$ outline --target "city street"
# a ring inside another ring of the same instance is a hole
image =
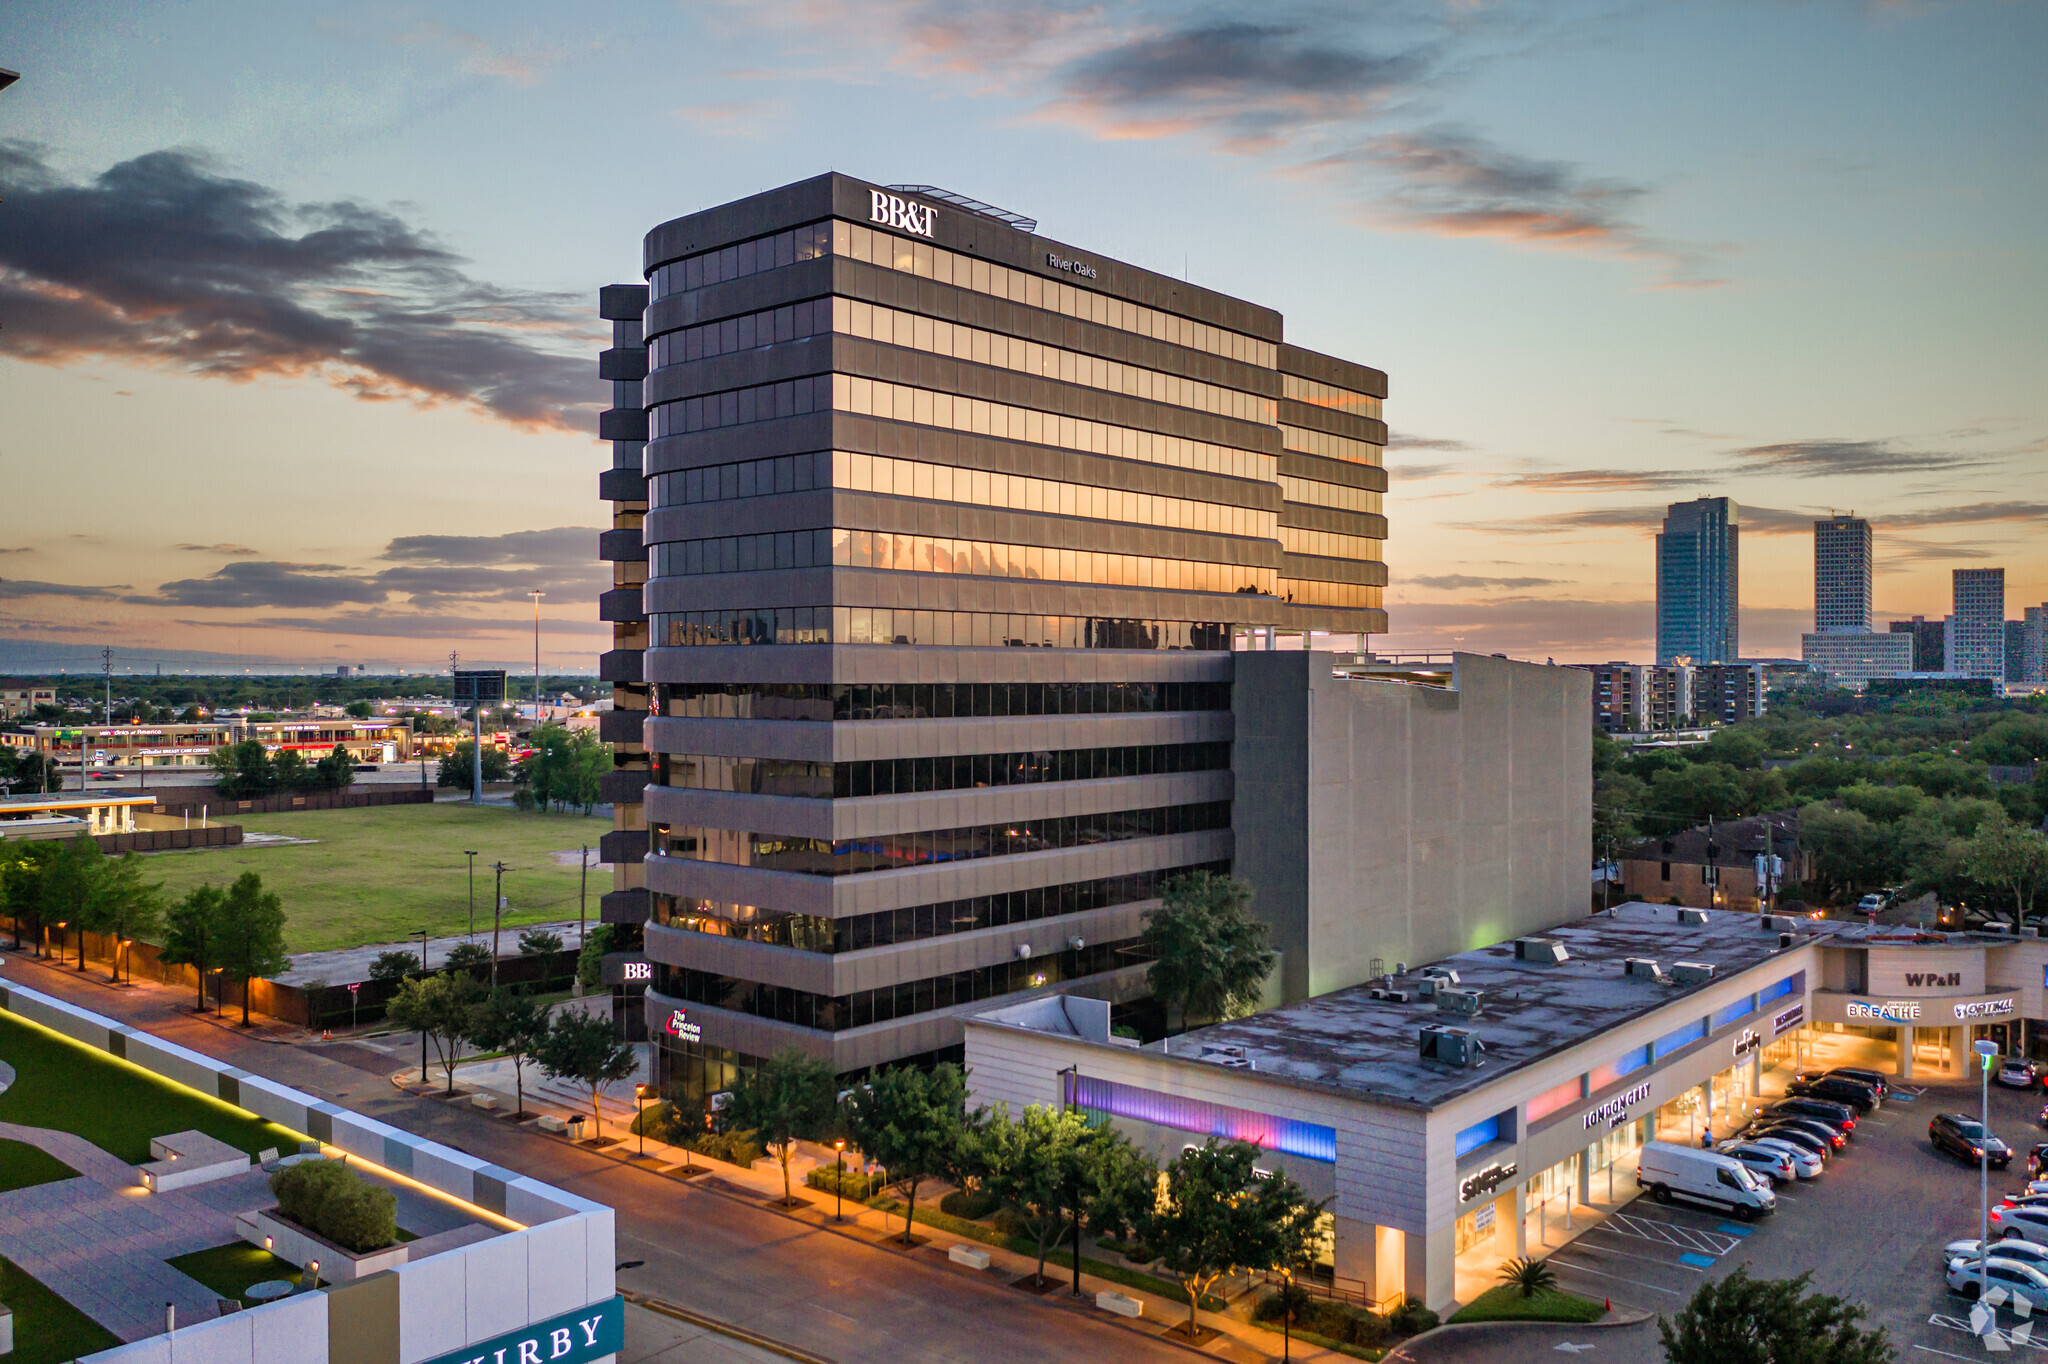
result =
[[[977,1280],[948,1270],[936,1256],[906,1255],[794,1222],[764,1208],[653,1174],[460,1108],[404,1094],[389,1083],[390,1061],[366,1047],[337,1045],[330,1054],[191,1015],[181,992],[147,985],[115,990],[98,970],[84,975],[8,951],[0,956],[0,977],[76,1003],[473,1154],[616,1208],[619,1260],[645,1262],[618,1275],[621,1288],[656,1297],[833,1361],[972,1361],[1003,1352],[1044,1360],[1170,1360],[1190,1352],[1101,1321],[1093,1310],[1061,1310],[993,1280]],[[628,1363],[715,1364],[774,1357],[733,1340],[637,1309],[630,1311]],[[1228,1345],[1203,1352],[1215,1358],[1256,1359]]]

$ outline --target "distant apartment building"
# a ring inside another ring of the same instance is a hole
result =
[[[1868,633],[1871,627],[1872,569],[1872,535],[1868,520],[1852,516],[1836,516],[1814,522],[1815,606],[1815,632],[1822,634],[1849,632]]]
[[[1953,604],[1945,635],[1946,671],[1973,678],[1987,678],[2002,684],[2006,675],[2006,623],[2004,613],[2004,568],[1953,569]]]
[[[1946,666],[1945,621],[1930,621],[1921,616],[1915,616],[1909,621],[1892,621],[1889,625],[1889,633],[1908,635],[1912,638],[1911,671],[1918,673],[1932,673],[1944,671]]]
[[[1669,505],[1657,543],[1657,662],[1670,663],[1687,658],[1697,664],[1735,662],[1739,656],[1739,507],[1731,498],[1703,497],[1692,502]]]
[[[1643,666],[1624,662],[1570,665],[1593,674],[1592,702],[1594,723],[1603,731],[1609,733],[1637,731],[1649,728],[1648,694],[1646,674],[1649,670]]]
[[[8,681],[0,683],[0,719],[16,719],[31,714],[38,705],[56,706],[55,689],[35,686],[22,682]]]
[[[1731,724],[1760,716],[1764,709],[1763,668],[1753,663],[1703,664],[1696,668],[1693,683],[1693,713],[1697,722]]]
[[[2005,621],[2005,680],[2010,683],[2027,681],[2025,663],[2025,620]]]
[[[1913,671],[1913,637],[1898,633],[1875,633],[1867,632],[1811,633],[1802,636],[1802,659],[1808,668],[1824,673],[1836,685],[1860,691],[1874,678],[1896,677]]]
[[[2048,602],[2040,606],[2025,607],[2021,627],[2021,665],[2019,681],[2030,684],[2048,684]]]
[[[1644,669],[1644,709],[1649,730],[1670,730],[1693,723],[1695,670],[1690,664],[1655,664]]]

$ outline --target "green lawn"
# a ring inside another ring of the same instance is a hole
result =
[[[7,1364],[59,1364],[117,1346],[120,1340],[10,1262],[0,1258],[0,1298],[13,1312],[14,1351],[5,1357]]]
[[[166,1261],[168,1265],[210,1289],[220,1298],[242,1300],[249,1286],[269,1280],[284,1280],[297,1284],[300,1272],[297,1267],[263,1249],[239,1241],[234,1243],[188,1254]]]
[[[0,1192],[8,1191],[77,1177],[77,1172],[36,1146],[14,1140],[0,1140]]]
[[[149,1139],[179,1131],[199,1130],[253,1155],[267,1148],[295,1150],[302,1136],[10,1014],[0,1013],[0,1058],[16,1069],[17,1081],[0,1096],[0,1121],[67,1131],[86,1138],[122,1161],[140,1165],[150,1160]]]
[[[1516,1286],[1503,1284],[1488,1290],[1451,1317],[1451,1323],[1522,1320],[1587,1323],[1598,1320],[1607,1310],[1602,1303],[1564,1292],[1545,1290],[1525,1300]]]
[[[577,918],[580,874],[573,854],[563,866],[550,855],[590,844],[595,862],[597,841],[610,827],[609,821],[572,814],[545,815],[446,801],[435,804],[245,816],[244,830],[319,841],[308,845],[250,846],[150,855],[146,871],[176,897],[205,882],[229,883],[244,871],[256,871],[281,898],[287,915],[287,945],[293,951],[316,951],[398,941],[422,927],[441,937],[466,930],[469,908],[466,849],[476,850],[478,928],[489,931],[493,888],[492,863],[503,860],[511,869],[505,876],[506,926]],[[599,897],[612,888],[609,871],[589,875],[588,914],[596,920]]]

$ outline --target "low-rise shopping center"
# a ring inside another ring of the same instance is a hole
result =
[[[1555,1248],[1636,1195],[1634,1153],[1651,1138],[1688,1142],[1741,1125],[1756,1099],[1806,1064],[1864,1064],[1900,1074],[1957,1076],[1975,1037],[2024,1051],[2027,1019],[2043,1019],[2048,941],[1992,934],[1930,933],[1633,902],[1533,937],[1459,953],[1444,961],[1142,1047],[1110,1036],[1106,1006],[1077,998],[1036,999],[969,1020],[966,1047],[974,1103],[1072,1104],[1109,1118],[1165,1158],[1211,1134],[1255,1140],[1316,1199],[1330,1199],[1321,1272],[1375,1302],[1410,1294],[1438,1309],[1492,1287],[1500,1260]]]

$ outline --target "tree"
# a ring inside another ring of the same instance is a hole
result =
[[[242,985],[242,1026],[249,1023],[251,981],[256,977],[273,975],[290,969],[291,961],[285,950],[284,933],[285,916],[277,893],[264,891],[259,874],[244,871],[223,895],[217,920],[218,959],[221,965],[239,977]]]
[[[345,708],[346,714],[355,719],[370,719],[374,712],[374,707],[369,701],[358,699],[348,703]]]
[[[559,934],[545,929],[530,929],[521,932],[518,940],[520,954],[531,956],[551,956],[564,950],[563,940]]]
[[[466,739],[458,742],[453,751],[443,757],[439,763],[436,786],[460,789],[469,788],[472,783],[474,742]],[[482,777],[485,782],[502,782],[512,779],[511,759],[502,749],[486,745],[482,757]]]
[[[906,1065],[871,1072],[867,1081],[849,1098],[847,1120],[854,1143],[871,1160],[882,1164],[890,1183],[903,1191],[906,1198],[904,1242],[909,1244],[917,1191],[924,1179],[956,1168],[968,1130],[964,1071],[948,1061],[927,1072]]]
[[[529,997],[517,994],[507,988],[493,991],[473,1008],[468,1037],[480,1050],[501,1052],[514,1062],[518,1110],[514,1117],[523,1117],[523,1069],[548,1033],[548,1009]]]
[[[84,970],[86,925],[105,855],[91,834],[82,831],[63,844],[60,851],[46,866],[43,883],[43,896],[46,914],[55,922],[76,928],[79,933],[79,970]]]
[[[0,843],[0,900],[13,923],[14,950],[21,950],[24,925],[40,941],[43,926],[49,919],[50,898],[53,892],[49,874],[51,865],[64,853],[61,844],[46,842]]]
[[[491,950],[478,943],[464,942],[454,946],[449,952],[444,962],[444,968],[449,971],[469,974],[481,978],[488,973],[493,961]]]
[[[635,1049],[618,1039],[611,1019],[585,1013],[571,1007],[555,1014],[547,1033],[532,1055],[545,1074],[556,1079],[572,1081],[589,1088],[596,1132],[602,1132],[599,1096],[606,1085],[629,1077],[637,1067]]]
[[[1556,1288],[1556,1277],[1546,1261],[1523,1257],[1503,1262],[1497,1276],[1501,1283],[1515,1287],[1520,1297],[1526,1300]]]
[[[211,883],[196,887],[170,909],[166,917],[166,938],[159,956],[160,963],[192,966],[198,978],[198,997],[194,1011],[205,1012],[205,981],[207,976],[221,964],[221,925],[223,893]],[[372,978],[377,979],[373,965]]]
[[[1037,1281],[1044,1283],[1047,1252],[1083,1220],[1100,1229],[1113,1222],[1119,1230],[1138,1211],[1139,1195],[1151,1192],[1148,1162],[1134,1162],[1127,1138],[1114,1127],[1091,1125],[1079,1110],[1033,1105],[1014,1121],[1001,1105],[982,1125],[969,1133],[964,1144],[965,1162],[979,1174],[982,1187],[1016,1210],[1037,1248]]]
[[[297,750],[281,747],[272,759],[272,789],[283,791],[303,790],[315,785],[314,769],[306,763],[303,757]]]
[[[1858,889],[1886,879],[1876,865],[1885,847],[1880,830],[1864,814],[1814,803],[1800,812],[1799,841],[1809,854],[1812,866],[1811,883],[1817,883],[1826,894],[1839,899],[1852,897]]]
[[[2014,897],[2017,926],[2025,923],[2040,884],[2048,877],[2048,836],[2014,823],[2001,811],[1996,817],[1984,819],[1966,845],[1965,866],[1969,876],[1983,885],[2010,892]]]
[[[418,953],[395,949],[379,953],[372,961],[369,971],[369,979],[374,982],[393,984],[407,979],[421,970],[421,961]]]
[[[354,760],[343,745],[337,744],[331,753],[319,760],[314,766],[314,781],[319,788],[333,790],[345,789],[353,783],[355,774]]]
[[[1284,1172],[1261,1174],[1256,1167],[1260,1147],[1248,1142],[1210,1138],[1201,1147],[1187,1147],[1166,1167],[1158,1201],[1137,1220],[1137,1235],[1161,1253],[1161,1263],[1189,1294],[1190,1312],[1187,1335],[1198,1335],[1197,1312],[1201,1296],[1223,1275],[1236,1269],[1291,1268],[1307,1259],[1320,1209]]]
[[[1171,880],[1164,889],[1161,907],[1147,915],[1140,944],[1154,959],[1147,978],[1153,998],[1179,1013],[1182,1030],[1190,1017],[1227,1018],[1252,1012],[1277,958],[1265,945],[1266,926],[1247,917],[1254,892],[1248,883],[1230,876],[1200,870]]]
[[[1789,1280],[1754,1279],[1740,1266],[1722,1280],[1702,1285],[1674,1321],[1659,1317],[1659,1331],[1667,1364],[1892,1364],[1897,1355],[1884,1328],[1866,1330],[1860,1325],[1865,1309],[1835,1296],[1807,1292],[1810,1272]]]
[[[611,925],[599,924],[590,927],[583,939],[576,967],[576,982],[586,987],[596,987],[602,983],[602,957],[610,951],[613,934]]]
[[[105,859],[96,865],[81,926],[113,940],[110,952],[110,980],[119,981],[123,945],[139,936],[156,934],[160,927],[162,912],[161,885],[143,881],[143,863],[139,855],[131,851],[116,859]]]
[[[275,789],[275,771],[266,748],[260,740],[249,739],[239,743],[217,746],[208,753],[208,763],[219,776],[216,786],[218,793],[227,799],[247,799],[262,795]]]
[[[543,810],[580,804],[586,814],[599,797],[599,780],[613,767],[609,751],[590,731],[572,731],[552,721],[537,728],[531,736],[531,750],[518,766],[517,779],[529,790],[535,806]]]
[[[725,1128],[755,1129],[781,1165],[785,1187],[785,1204],[794,1203],[789,1169],[796,1141],[821,1137],[835,1116],[835,1074],[829,1063],[811,1058],[794,1046],[775,1055],[754,1070],[742,1072],[722,1117]]]
[[[404,979],[387,1005],[387,1015],[408,1030],[419,1032],[433,1044],[438,1058],[444,1069],[448,1094],[453,1092],[453,1075],[463,1046],[470,1038],[476,1021],[474,1012],[484,997],[484,987],[470,975],[457,973]]]

